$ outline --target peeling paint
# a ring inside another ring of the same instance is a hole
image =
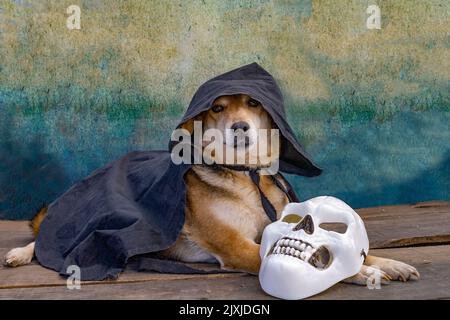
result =
[[[19,1],[0,0],[0,129],[0,218],[28,218],[41,203],[50,201],[92,170],[133,149],[165,148],[171,132],[198,86],[210,77],[255,60],[270,71],[280,82],[286,101],[288,115],[297,135],[324,170],[324,175],[316,179],[290,177],[302,199],[315,195],[333,194],[355,206],[410,202],[433,199],[450,199],[449,151],[450,75],[450,3],[446,0],[421,1],[417,0],[375,1],[362,0],[322,1],[267,0],[249,1],[142,1],[63,0]],[[378,2],[382,18],[382,30],[366,30],[366,7]],[[66,25],[66,7],[75,3],[81,7],[81,30],[67,30]]]

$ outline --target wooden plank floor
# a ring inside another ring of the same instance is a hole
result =
[[[338,284],[312,299],[450,299],[450,202],[428,202],[414,205],[389,206],[361,209],[357,210],[365,222],[371,245],[371,254],[384,257],[398,259],[415,266],[421,274],[421,280],[406,283],[392,282],[378,290],[370,290],[366,287],[344,284]],[[17,268],[0,267],[0,299],[272,299],[260,289],[257,277],[241,273],[198,275],[181,275],[137,272],[128,267],[116,281],[82,282],[80,290],[67,290],[65,279],[58,276],[56,272],[43,268],[34,261],[29,265]],[[32,238],[25,221],[0,221],[0,258],[11,248],[27,244]]]

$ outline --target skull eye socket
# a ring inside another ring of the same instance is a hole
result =
[[[332,231],[337,233],[344,234],[346,233],[348,226],[344,223],[321,223],[319,226],[320,228],[328,231]]]
[[[297,223],[301,221],[302,217],[298,215],[294,214],[289,214],[284,217],[283,217],[282,221],[288,223]]]

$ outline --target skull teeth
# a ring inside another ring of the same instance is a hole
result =
[[[286,255],[298,258],[307,262],[311,257],[314,254],[315,250],[309,243],[304,242],[300,240],[284,238],[278,241],[274,247],[272,254],[277,254]]]
[[[323,269],[328,267],[332,260],[331,254],[326,247],[322,246],[318,248],[314,248],[310,243],[304,242],[300,240],[287,238],[282,238],[275,244],[271,253],[272,254],[290,256],[301,260],[308,263],[314,267],[319,269]]]

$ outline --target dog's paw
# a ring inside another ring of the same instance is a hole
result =
[[[360,285],[365,286],[370,284],[374,282],[375,277],[379,277],[381,284],[385,285],[389,284],[391,279],[389,275],[383,271],[378,268],[369,266],[363,265],[359,273],[352,277],[348,278],[342,281],[345,283]]]
[[[373,264],[379,268],[389,276],[392,280],[396,280],[400,281],[405,282],[409,280],[418,280],[420,277],[420,275],[416,268],[412,266],[402,262],[390,259],[385,259],[383,258]]]
[[[21,248],[16,248],[11,250],[6,254],[4,264],[9,267],[17,267],[23,265],[29,264],[31,261],[33,257],[33,251],[30,252],[30,249],[27,247],[19,247]]]

